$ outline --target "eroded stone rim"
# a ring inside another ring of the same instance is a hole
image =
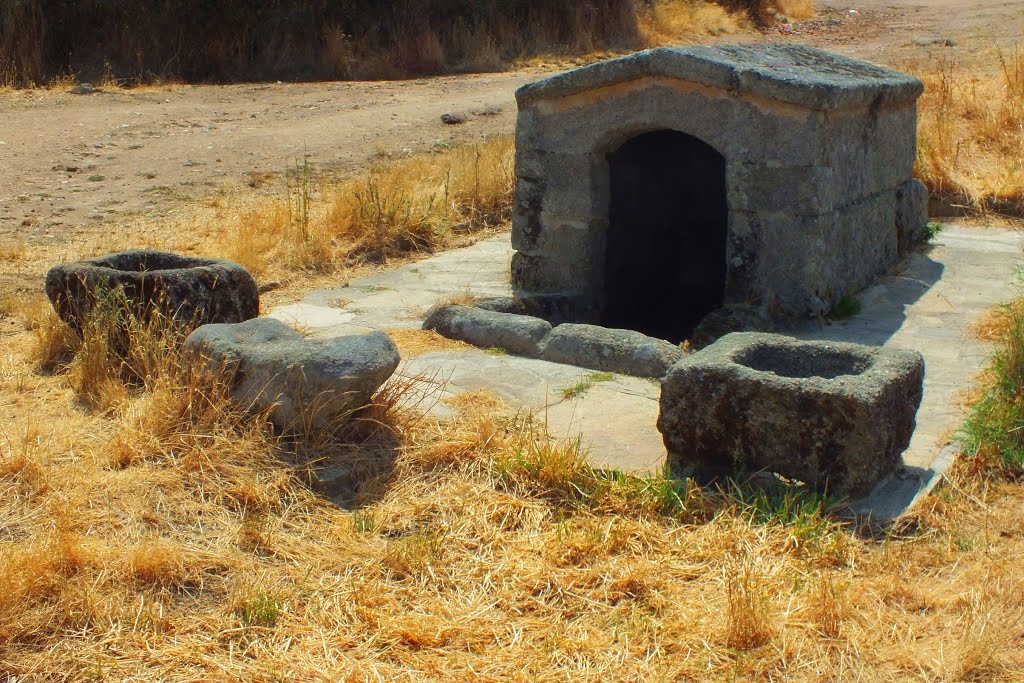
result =
[[[94,269],[116,273],[120,276],[129,275],[162,274],[197,269],[210,268],[241,269],[239,265],[227,260],[186,256],[169,252],[142,250],[127,250],[85,260],[67,266],[82,269]],[[153,268],[141,268],[130,267],[125,264],[147,260],[168,261],[167,267]]]
[[[863,375],[871,369],[877,356],[877,350],[851,347],[840,344],[805,342],[780,343],[774,340],[759,340],[748,343],[733,351],[729,357],[734,363],[752,371],[773,374],[779,377],[794,379],[817,379],[832,380]],[[787,364],[806,369],[806,374],[799,374],[783,371]],[[824,367],[830,365],[837,369],[832,373]]]
[[[743,374],[762,382],[802,387],[806,390],[839,391],[845,393],[882,390],[901,367],[913,364],[917,352],[883,347],[872,347],[859,344],[821,340],[800,340],[773,333],[738,332],[725,335],[704,349],[681,359],[675,366],[695,364],[708,368],[717,368],[719,372]],[[821,376],[791,377],[749,367],[737,359],[753,347],[765,345],[792,346],[794,353],[800,353],[801,348],[827,348],[832,351],[869,355],[869,361],[858,375],[840,375],[830,378]]]

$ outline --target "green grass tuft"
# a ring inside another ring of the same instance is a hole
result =
[[[282,604],[280,597],[274,594],[260,592],[253,595],[244,601],[241,610],[242,621],[246,626],[267,627],[275,626],[280,615]]]
[[[977,403],[958,436],[966,456],[977,463],[1006,469],[1015,475],[1024,472],[1024,306],[1012,305],[1006,307],[1007,315],[1005,330],[993,354],[990,367],[991,381],[981,400]]]
[[[562,392],[562,400],[568,400],[582,396],[596,383],[610,381],[615,377],[614,373],[608,372],[597,372],[586,375],[574,384],[563,389]]]
[[[831,308],[830,317],[834,320],[844,320],[859,314],[862,310],[862,303],[859,298],[854,295],[846,294]]]

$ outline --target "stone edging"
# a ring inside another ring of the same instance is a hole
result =
[[[665,375],[671,366],[685,355],[681,349],[667,341],[648,336],[632,330],[612,329],[594,325],[567,323],[553,327],[545,320],[531,316],[457,305],[438,307],[429,312],[423,324],[423,329],[433,330],[448,338],[462,341],[481,348],[500,348],[515,354],[563,364],[642,377],[659,378]]]

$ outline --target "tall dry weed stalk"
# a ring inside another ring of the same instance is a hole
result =
[[[737,566],[727,569],[725,581],[727,605],[727,629],[725,640],[728,647],[738,650],[749,650],[764,646],[770,642],[775,632],[772,620],[769,591],[759,568],[751,560],[745,560]]]

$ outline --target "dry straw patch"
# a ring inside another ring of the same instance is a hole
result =
[[[950,59],[918,73],[927,88],[919,103],[919,122],[917,175],[926,183],[932,196],[952,208],[978,213],[993,212],[1018,217],[1024,214],[1024,122],[1024,56],[1016,48],[1011,51],[997,50],[985,63],[966,65]]]
[[[288,173],[288,196],[242,208],[230,218],[228,227],[214,238],[224,254],[251,269],[256,275],[281,274],[283,269],[329,272],[354,261],[379,262],[408,253],[429,252],[449,246],[460,238],[500,225],[509,219],[513,181],[511,137],[501,136],[476,144],[399,159],[380,159],[361,177],[333,182],[317,182],[309,165],[298,162]]]
[[[433,330],[409,329],[400,329],[398,330],[389,330],[388,333],[398,348],[402,358],[407,360],[428,353],[439,351],[468,350],[475,347],[460,341],[447,339]]]
[[[640,11],[639,22],[641,40],[646,47],[654,47],[695,39],[701,36],[714,36],[753,30],[752,16],[744,11],[731,11],[721,4],[689,0],[665,0],[652,3]]]
[[[19,328],[6,338],[16,366],[32,377],[29,386],[5,379],[0,385],[0,409],[6,411],[0,447],[0,657],[6,673],[30,680],[73,680],[101,673],[110,680],[633,680],[887,680],[921,677],[938,680],[1012,680],[1023,663],[1022,579],[1012,569],[1024,546],[1024,494],[1018,484],[960,473],[908,523],[877,542],[830,522],[818,500],[796,497],[780,500],[742,488],[708,492],[657,477],[643,480],[592,469],[576,444],[549,440],[489,393],[452,397],[453,419],[416,418],[400,401],[413,387],[393,384],[366,417],[367,429],[338,430],[339,440],[304,443],[277,438],[260,419],[240,413],[217,387],[180,372],[170,354],[141,381],[125,381],[122,400],[100,413],[75,399],[69,370],[34,371],[33,331]],[[340,507],[308,486],[308,463],[343,453],[380,462],[358,478],[355,498]]]

